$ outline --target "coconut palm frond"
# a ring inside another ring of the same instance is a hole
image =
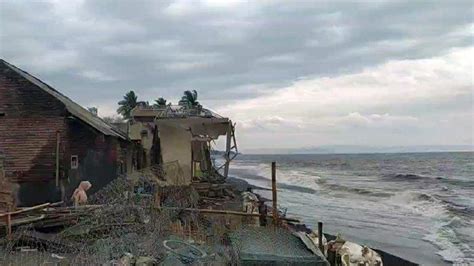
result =
[[[157,99],[156,99],[154,104],[153,105],[153,106],[158,108],[161,107],[165,107],[167,103],[167,100],[161,97]]]
[[[122,100],[118,102],[119,108],[117,109],[117,113],[122,115],[124,118],[129,119],[131,110],[136,107],[137,103],[137,96],[134,91],[129,91],[124,95],[123,100]]]
[[[198,94],[196,90],[189,91],[191,90],[187,90],[182,94],[184,94],[180,102],[182,102],[182,105],[185,105],[186,102],[190,107],[196,107],[194,106],[200,105],[199,104],[198,100],[197,102]]]

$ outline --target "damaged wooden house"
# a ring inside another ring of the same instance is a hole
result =
[[[2,187],[0,195],[0,206],[28,206],[41,203],[67,200],[81,180],[89,180],[93,185],[91,192],[96,191],[118,176],[132,170],[133,144],[125,133],[115,128],[56,90],[28,73],[0,59],[0,166],[0,183]]]
[[[139,105],[131,111],[132,118],[129,122],[128,131],[129,138],[142,148],[137,153],[137,168],[143,168],[153,165],[159,165],[163,170],[165,182],[170,185],[188,185],[193,182],[222,180],[228,175],[230,162],[237,154],[237,148],[232,121],[200,106],[196,107],[177,105],[169,105],[161,107],[156,107],[144,105]],[[225,151],[223,160],[220,164],[213,162],[211,155],[212,144],[221,136],[225,137]]]

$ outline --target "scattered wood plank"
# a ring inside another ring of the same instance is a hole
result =
[[[46,203],[38,205],[31,207],[25,208],[15,211],[10,212],[0,213],[0,217],[10,216],[23,213],[40,209],[47,207],[51,205],[51,203]]]

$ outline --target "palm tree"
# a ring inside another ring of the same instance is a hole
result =
[[[124,95],[123,100],[122,100],[118,102],[119,108],[117,109],[117,113],[122,115],[125,119],[130,119],[130,114],[131,110],[137,106],[137,97],[134,91],[129,91]]]
[[[196,90],[191,91],[187,90],[183,92],[185,93],[184,94],[178,104],[182,106],[185,106],[190,108],[194,108],[200,106],[199,102],[197,101],[198,95],[198,94]]]
[[[166,106],[167,102],[167,100],[161,97],[159,98],[156,100],[155,99],[155,104],[153,104],[153,107],[157,108],[161,108]]]

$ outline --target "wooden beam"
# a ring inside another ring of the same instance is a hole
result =
[[[321,252],[324,254],[323,236],[323,224],[322,222],[318,222],[318,246]]]
[[[14,215],[30,211],[41,209],[47,207],[51,205],[51,203],[46,203],[38,205],[31,207],[23,208],[23,209],[11,212],[1,213],[0,212],[0,217],[5,216]]]
[[[226,136],[226,145],[225,160],[226,160],[225,164],[224,173],[224,177],[228,177],[229,168],[230,164],[230,153],[231,149],[232,131],[232,126],[231,122],[229,122]]]
[[[234,145],[233,146],[231,149],[234,149],[235,147],[235,153],[237,157],[238,152],[239,154],[238,150],[235,134],[235,125],[234,123],[233,125],[231,120],[230,122],[232,129],[232,136]]]
[[[272,182],[272,198],[273,208],[272,212],[273,216],[273,221],[275,225],[278,225],[278,216],[277,197],[276,176],[276,162],[272,162],[271,166]]]
[[[21,210],[11,212],[1,213],[0,212],[0,217],[5,217],[6,230],[7,236],[8,239],[12,239],[12,215],[14,215],[30,211],[40,209],[46,207],[50,205],[50,203],[47,203],[43,204],[35,206],[29,208],[25,208]]]

